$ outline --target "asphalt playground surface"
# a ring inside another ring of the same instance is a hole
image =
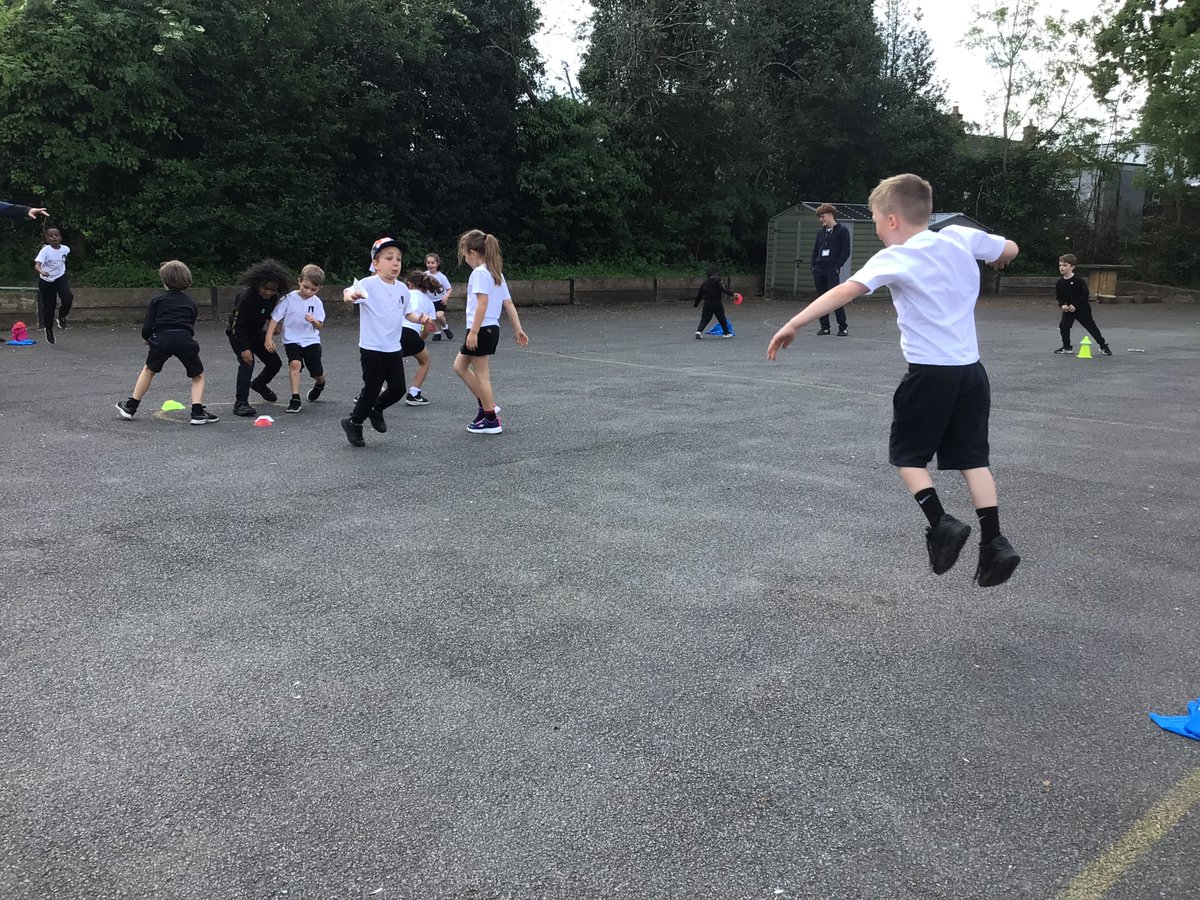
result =
[[[849,338],[803,336],[773,364],[764,358],[768,339],[796,307],[761,301],[729,309],[737,338],[695,340],[691,304],[523,309],[530,347],[518,349],[506,324],[493,372],[505,433],[469,435],[475,405],[449,367],[458,342],[434,344],[428,408],[393,407],[387,432],[351,449],[338,426],[359,387],[355,321],[332,322],[323,334],[329,389],[297,416],[250,397],[274,427],[231,416],[236,362],[217,324],[199,331],[216,424],[200,428],[159,406],[188,399],[183,367],[169,362],[132,422],[116,414],[145,356],[135,325],[71,327],[56,344],[0,351],[0,445],[7,460],[0,545],[0,898],[816,898],[1195,898],[1200,744],[1153,726],[1147,712],[1181,713],[1199,693],[1200,306],[1098,306],[1095,314],[1116,355],[1091,361],[1055,356],[1057,314],[1051,302],[983,302],[978,327],[993,390],[992,451],[1004,530],[1025,559],[1008,585],[974,587],[975,535],[950,574],[928,572],[921,515],[885,458],[891,395],[904,367],[889,303],[852,303]],[[941,472],[937,484],[948,511],[974,523],[961,478]]]

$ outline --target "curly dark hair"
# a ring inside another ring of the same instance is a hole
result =
[[[283,265],[274,259],[269,258],[260,261],[251,266],[239,276],[239,283],[252,290],[256,290],[261,286],[268,283],[276,283],[280,298],[293,290],[292,275]]]

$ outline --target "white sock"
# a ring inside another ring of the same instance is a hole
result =
[[[416,397],[421,393],[420,388],[416,387],[410,387],[408,392],[410,396]]]

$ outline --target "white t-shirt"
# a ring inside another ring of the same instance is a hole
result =
[[[511,298],[506,281],[503,275],[498,286],[485,264],[481,265],[472,271],[467,288],[466,315],[466,326],[468,330],[472,327],[478,303],[477,294],[484,294],[488,299],[486,310],[480,328],[498,324],[503,307],[503,301]]]
[[[307,346],[320,343],[320,334],[318,329],[304,318],[310,313],[318,322],[325,322],[325,313],[322,301],[317,294],[305,300],[298,291],[293,291],[280,300],[271,314],[271,318],[276,322],[283,322],[282,339],[285,344],[289,343]]]
[[[440,284],[442,289],[432,298],[435,301],[444,301],[451,288],[451,284],[449,280],[440,270],[435,273],[427,270],[425,274],[430,276]]]
[[[66,272],[66,258],[71,251],[67,245],[63,244],[56,249],[47,244],[43,246],[34,260],[42,266],[46,273],[38,275],[43,281],[52,282],[63,276]]]
[[[901,334],[901,348],[909,363],[935,365],[967,365],[980,360],[973,312],[980,289],[980,275],[976,260],[995,261],[1003,252],[1006,238],[961,226],[947,226],[937,233],[927,230],[918,233],[902,244],[881,249],[849,279],[863,285],[871,292],[885,285],[891,292]]]
[[[404,283],[399,280],[391,284],[386,283],[379,276],[375,275],[360,281],[361,287],[369,296],[353,301],[360,308],[360,331],[359,348],[384,352],[400,352],[400,343],[404,320],[404,310],[409,300],[409,292]]]
[[[410,290],[408,303],[404,311],[406,315],[411,313],[422,314],[433,318],[436,314],[432,299],[425,292],[418,290]],[[415,330],[420,334],[423,330],[423,325],[405,318],[404,327]]]

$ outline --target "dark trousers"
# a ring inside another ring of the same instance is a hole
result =
[[[277,353],[268,352],[265,347],[265,335],[260,334],[248,342],[243,335],[228,334],[231,346],[238,358],[239,366],[237,376],[235,400],[239,403],[248,402],[250,387],[252,380],[263,386],[269,383],[282,367],[282,362]],[[263,362],[263,368],[257,379],[253,379],[254,356]],[[252,354],[251,362],[246,362],[241,355],[244,350],[249,350]]]
[[[813,267],[812,272],[815,288],[819,296],[840,283],[840,271],[832,268],[821,268]],[[847,328],[847,321],[844,306],[834,311],[839,330]],[[822,330],[830,330],[830,319],[827,315],[820,317],[819,323]]]
[[[363,388],[356,402],[350,417],[355,424],[362,424],[371,412],[381,412],[405,397],[406,389],[403,362],[403,351],[385,352],[360,348],[360,354],[363,377]],[[380,391],[386,381],[387,389]]]
[[[722,300],[719,296],[715,301],[706,301],[703,306],[701,319],[697,330],[703,333],[711,320],[715,316],[722,329],[725,334],[731,333],[725,314]]]
[[[65,273],[51,283],[38,278],[39,304],[43,328],[52,329],[57,318],[65,321],[73,305],[73,296],[68,277]],[[60,306],[56,317],[55,311],[56,305]]]
[[[1059,327],[1063,347],[1068,347],[1072,345],[1070,333],[1074,322],[1078,321],[1101,347],[1107,346],[1095,321],[1089,304],[1076,306],[1076,313],[1063,312]]]

